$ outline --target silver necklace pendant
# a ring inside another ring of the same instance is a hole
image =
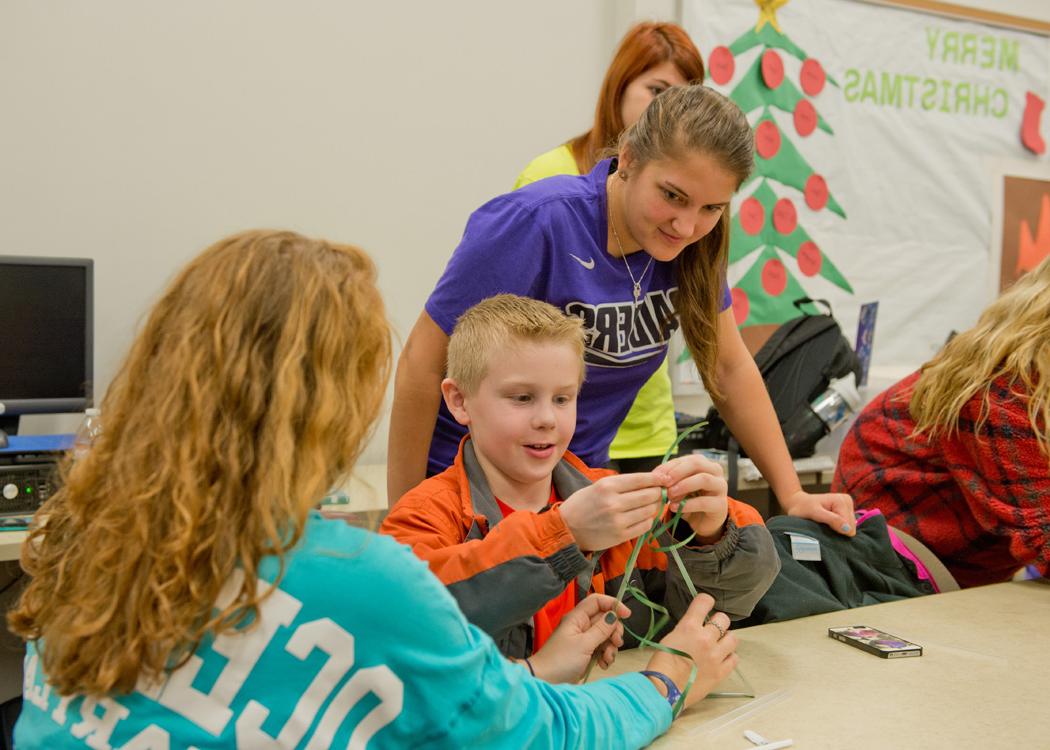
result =
[[[630,342],[633,337],[634,321],[642,292],[641,284],[653,263],[654,258],[650,257],[639,277],[635,278],[631,269],[614,221],[611,201],[608,201],[608,225],[611,230],[619,252],[632,283],[633,303],[630,315],[630,325],[626,340]]]

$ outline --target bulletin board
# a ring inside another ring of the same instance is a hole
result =
[[[799,314],[792,302],[801,296],[828,299],[850,340],[861,304],[879,301],[872,366],[906,371],[931,358],[950,333],[970,327],[999,286],[987,278],[1000,259],[1002,234],[992,235],[1003,194],[1002,162],[1021,163],[1050,181],[1050,114],[1041,111],[1050,98],[1050,38],[1042,34],[882,5],[844,0],[685,0],[682,21],[704,55],[709,84],[737,101],[756,130],[756,173],[734,200],[729,275],[737,321],[744,331],[771,328]],[[1050,224],[1042,231],[1037,217],[1029,220],[1033,242],[1050,236]]]
[[[988,279],[992,296],[999,294],[1023,274],[1032,270],[1050,254],[1050,169],[1043,165],[1020,162],[1005,162],[997,168],[1001,176],[993,200],[992,244],[989,256]]]
[[[981,7],[975,7],[945,0],[862,0],[860,1],[886,5],[893,5],[913,10],[992,25],[1023,31],[1027,31],[1050,35],[1050,20],[1042,20],[1048,16],[1044,11],[1043,18],[1039,18],[991,9],[987,4]]]

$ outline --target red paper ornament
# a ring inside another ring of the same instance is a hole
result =
[[[765,264],[762,270],[761,275],[762,285],[767,294],[771,296],[778,296],[785,290],[787,283],[787,272],[783,264],[779,259],[771,258]]]
[[[809,208],[815,211],[820,210],[827,204],[829,197],[829,193],[825,179],[817,173],[813,173],[807,180],[804,189],[804,194],[806,203]]]
[[[763,120],[757,126],[755,130],[755,145],[760,157],[764,159],[769,159],[774,157],[779,150],[781,143],[781,137],[779,129],[772,120]]]
[[[779,54],[774,49],[768,49],[762,54],[761,67],[762,76],[765,83],[769,88],[774,89],[778,87],[782,82],[784,77],[784,69],[783,62]]]
[[[709,58],[708,71],[713,82],[719,85],[724,85],[732,79],[735,68],[735,60],[731,51],[726,46],[719,46],[713,49]]]
[[[750,305],[747,293],[742,289],[738,287],[733,287],[731,291],[732,306],[735,322],[737,326],[741,326],[747,320]]]
[[[808,58],[802,63],[800,74],[800,83],[803,91],[809,96],[816,96],[821,92],[825,84],[826,78],[825,72],[821,64],[814,58]]]
[[[800,99],[796,105],[793,115],[794,123],[796,130],[801,136],[806,137],[816,129],[818,118],[816,110],[808,99]]]
[[[798,267],[803,274],[810,277],[815,275],[819,272],[822,265],[822,253],[816,244],[811,241],[805,241],[800,247],[797,256]]]
[[[751,235],[756,235],[762,230],[765,218],[763,205],[754,197],[750,197],[743,201],[740,207],[738,215],[740,220],[741,226],[745,232]]]
[[[776,230],[782,234],[787,235],[791,234],[797,227],[797,211],[792,201],[787,198],[781,198],[776,202],[773,212],[773,223]]]

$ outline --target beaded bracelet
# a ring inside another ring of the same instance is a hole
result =
[[[673,711],[682,697],[682,693],[674,682],[664,673],[648,670],[643,670],[640,674],[653,678],[663,683],[666,687],[668,692],[666,698]]]

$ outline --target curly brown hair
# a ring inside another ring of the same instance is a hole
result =
[[[62,465],[63,485],[42,507],[22,552],[22,566],[32,578],[7,620],[13,632],[37,642],[47,680],[60,693],[97,695],[130,692],[141,677],[153,679],[185,662],[204,638],[256,622],[262,597],[255,591],[259,560],[272,554],[281,559],[300,540],[309,510],[350,471],[378,413],[390,367],[389,327],[375,282],[375,266],[362,250],[279,231],[248,231],[215,243],[186,267],[155,306],[103,400],[104,431],[86,458]],[[242,584],[228,605],[217,605],[221,588],[240,570]]]

